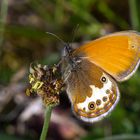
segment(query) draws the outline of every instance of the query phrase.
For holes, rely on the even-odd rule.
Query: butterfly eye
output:
[[[96,105],[95,104],[94,102],[90,102],[88,105],[89,110],[94,110]]]
[[[104,76],[101,77],[101,82],[104,83],[108,82],[107,81],[106,77]]]

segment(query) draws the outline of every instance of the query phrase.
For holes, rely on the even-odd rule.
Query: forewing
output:
[[[86,59],[90,61],[100,67],[105,71],[115,78],[118,81],[122,81],[126,80],[131,77],[138,67],[140,59],[140,36],[138,33],[131,31],[127,31],[129,32],[120,32],[112,34],[90,42],[80,47],[73,52],[73,56],[78,56],[84,59]]]
[[[106,73],[100,68],[92,63],[86,60],[82,60],[80,64],[78,65],[77,69],[73,71],[72,70],[70,74],[65,74],[69,71],[65,71],[64,75],[66,86],[67,84],[67,92],[72,104],[74,113],[80,118],[84,121],[89,122],[94,122],[100,120],[104,117],[110,112],[111,112],[116,105],[119,99],[119,91],[117,85],[113,79]]]

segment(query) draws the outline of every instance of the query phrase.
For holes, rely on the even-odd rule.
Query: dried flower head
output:
[[[30,94],[35,93],[41,97],[43,102],[45,106],[50,106],[48,105],[55,106],[59,104],[59,94],[62,90],[64,85],[63,82],[59,76],[58,67],[55,65],[51,67],[51,68],[45,65],[43,67],[41,64],[37,64],[36,66],[31,65],[30,67],[29,82],[31,86],[31,88],[27,89],[26,92],[27,95],[30,96]]]

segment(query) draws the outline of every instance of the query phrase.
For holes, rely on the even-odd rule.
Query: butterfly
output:
[[[140,36],[137,32],[133,31],[124,31],[110,34],[89,42],[78,48],[72,49],[69,44],[65,44],[64,50],[64,54],[62,64],[62,73],[64,82],[66,85],[66,91],[71,102],[74,114],[83,121],[91,123],[96,122],[102,119],[108,115],[114,109],[118,102],[120,97],[120,94],[117,82],[121,82],[126,80],[130,78],[134,74],[138,67],[140,62]]]

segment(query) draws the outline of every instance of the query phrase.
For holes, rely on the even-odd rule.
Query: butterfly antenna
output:
[[[60,41],[61,41],[61,42],[65,47],[66,44],[61,38],[54,34],[50,32],[45,32],[48,34],[53,36]]]
[[[78,23],[73,31],[72,41],[71,42],[75,41],[74,40],[79,27],[79,25]]]

